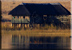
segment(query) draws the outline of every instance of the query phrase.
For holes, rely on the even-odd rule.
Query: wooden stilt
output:
[[[22,27],[22,22],[21,24],[21,29]]]
[[[16,24],[14,24],[14,28],[16,29]]]
[[[11,28],[13,28],[13,22],[11,25]]]
[[[28,24],[26,24],[26,28],[28,28]]]
[[[12,26],[13,28],[13,24],[12,22]]]
[[[41,28],[41,23],[40,25],[40,30]]]
[[[15,23],[14,25],[14,30],[15,28]]]
[[[25,23],[24,25],[24,30],[25,28]]]

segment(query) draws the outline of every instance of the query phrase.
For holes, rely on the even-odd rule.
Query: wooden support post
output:
[[[13,28],[13,22],[11,27]]]
[[[13,22],[12,25],[13,27]]]
[[[22,27],[22,22],[21,24],[21,29]]]
[[[14,22],[13,24],[13,30],[14,28]]]
[[[24,25],[24,30],[25,28],[25,23]],[[25,16],[22,17],[25,19]]]
[[[25,28],[27,29],[28,28],[28,24],[25,24]]]
[[[15,23],[14,25],[14,30],[15,28]]]
[[[32,29],[33,25],[32,26],[33,20],[31,15],[30,18],[29,28]]]
[[[25,16],[22,17],[25,18]]]
[[[24,30],[25,28],[25,23],[24,25]]]
[[[40,30],[41,28],[41,23],[40,25]]]
[[[16,23],[14,27],[15,27],[16,30]]]

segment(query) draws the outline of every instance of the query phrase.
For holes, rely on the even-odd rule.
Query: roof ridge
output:
[[[59,3],[21,3],[20,5],[32,4],[46,4],[57,5],[62,5]]]

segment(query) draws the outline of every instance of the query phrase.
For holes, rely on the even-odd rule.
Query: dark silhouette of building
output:
[[[70,12],[64,7],[59,3],[22,3],[19,5],[11,11],[10,10],[9,15],[21,17],[19,16],[23,16],[24,19],[26,17],[24,16],[29,16],[30,19],[29,24],[32,25],[36,23],[37,24],[44,24],[45,21],[48,25],[49,24],[54,22],[54,25],[58,25],[58,24],[61,25],[61,20],[60,22],[55,16],[61,16],[66,15],[64,16],[70,15]],[[46,20],[42,19],[44,18],[43,15],[47,15]],[[18,20],[17,21],[19,24]],[[21,23],[23,24],[22,21]],[[38,18],[37,16],[38,14]],[[51,16],[51,17],[50,18],[50,16]],[[51,19],[53,20],[50,20]],[[49,21],[50,21],[50,22],[49,23]],[[14,23],[15,23],[15,22],[14,21]],[[28,23],[28,22],[27,21],[27,23]],[[60,24],[59,24],[59,23],[60,23]]]

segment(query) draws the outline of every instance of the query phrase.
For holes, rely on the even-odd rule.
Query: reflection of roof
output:
[[[11,11],[10,12],[9,14],[15,16],[23,16],[26,15],[24,16],[29,15],[33,15],[33,13],[36,13],[40,15],[70,15],[70,12],[66,9],[59,3],[22,3],[19,5]]]

